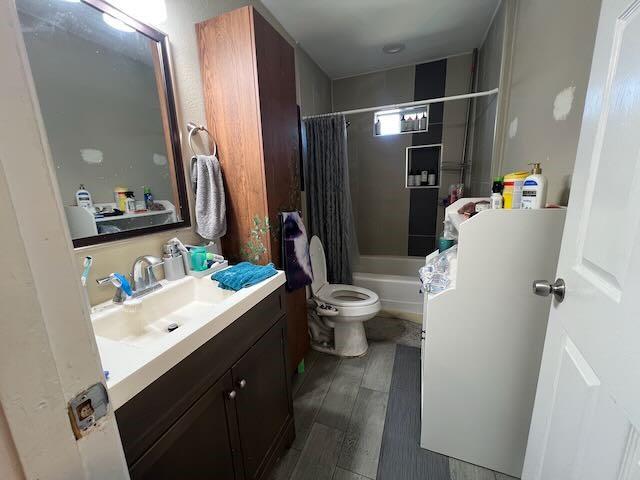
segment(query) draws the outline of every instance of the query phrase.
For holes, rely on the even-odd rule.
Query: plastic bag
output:
[[[420,268],[419,274],[422,285],[421,292],[438,293],[455,286],[455,273],[457,265],[457,245],[439,254],[429,261],[425,266]]]

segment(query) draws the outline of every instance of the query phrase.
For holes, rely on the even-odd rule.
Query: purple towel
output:
[[[313,276],[309,251],[309,245],[305,228],[301,216],[299,212],[281,212],[282,226],[283,263],[286,276],[286,285],[288,290],[291,291],[301,288],[312,283]]]

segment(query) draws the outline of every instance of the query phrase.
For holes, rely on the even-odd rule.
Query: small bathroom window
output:
[[[413,133],[428,132],[429,106],[424,106],[402,109],[387,110],[375,112],[373,122],[374,136],[381,136]]]

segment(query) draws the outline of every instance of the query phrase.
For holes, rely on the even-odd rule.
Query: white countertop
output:
[[[169,334],[143,345],[136,345],[106,338],[96,334],[97,344],[103,368],[110,373],[107,384],[112,405],[114,409],[118,408],[208,341],[285,283],[285,274],[281,271],[274,276],[254,286],[242,289],[229,295],[218,303],[200,307],[188,322]],[[142,303],[148,297],[160,295],[174,287],[183,286],[189,282],[214,282],[208,277],[198,279],[188,276],[183,279],[173,282],[162,281],[163,288],[142,298]],[[108,302],[94,308],[92,319],[93,323],[126,307]]]

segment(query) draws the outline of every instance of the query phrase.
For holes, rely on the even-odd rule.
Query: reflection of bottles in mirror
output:
[[[124,193],[126,197],[125,204],[125,210],[127,213],[131,213],[135,212],[136,208],[136,205],[134,192],[130,191],[128,191]]]
[[[148,210],[152,210],[153,208],[153,195],[152,195],[150,187],[144,187],[144,202],[147,209]]]
[[[89,209],[93,207],[93,204],[90,192],[86,190],[83,184],[81,184],[78,191],[75,193],[76,199],[76,203],[78,207],[88,208]]]
[[[126,210],[126,193],[127,189],[123,187],[115,187],[114,190],[114,197],[115,207],[119,210],[123,212]]]

